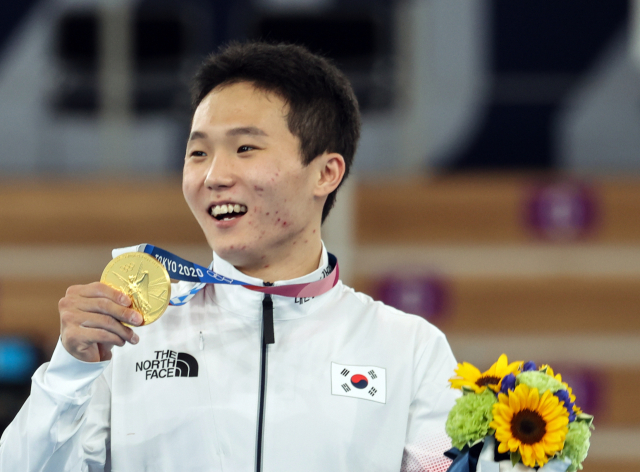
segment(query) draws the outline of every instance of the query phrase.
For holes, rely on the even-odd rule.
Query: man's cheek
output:
[[[186,202],[188,206],[193,213],[195,213],[194,208],[194,199],[192,195],[187,187],[183,187],[183,194]]]
[[[197,196],[191,189],[185,187],[184,192],[184,197],[188,207],[194,216],[199,220],[205,216],[203,212],[199,211],[200,207]]]

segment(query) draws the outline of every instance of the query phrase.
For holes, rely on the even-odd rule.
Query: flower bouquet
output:
[[[584,413],[575,404],[576,399],[571,389],[549,365],[538,367],[532,362],[508,362],[507,356],[503,354],[491,368],[483,373],[469,363],[458,364],[455,377],[450,379],[451,387],[462,390],[463,394],[449,413],[445,428],[454,447],[444,454],[455,460],[447,471],[452,472],[494,472],[539,470],[539,472],[574,472],[581,469],[589,448],[593,417]]]

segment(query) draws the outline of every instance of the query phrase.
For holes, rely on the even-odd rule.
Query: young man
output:
[[[71,287],[60,302],[61,338],[51,360],[34,374],[31,397],[1,438],[0,470],[5,471],[277,471],[445,471],[450,462],[442,454],[449,446],[443,424],[456,396],[446,382],[457,366],[443,334],[418,316],[403,314],[338,283],[320,296],[301,298],[264,294],[239,286],[207,285],[186,304],[170,307],[157,322],[133,331],[119,321],[140,325],[140,316],[130,308],[131,300],[104,284]],[[321,241],[321,224],[333,205],[337,189],[349,171],[359,135],[359,113],[352,89],[341,73],[324,60],[297,46],[253,43],[228,47],[206,61],[195,79],[193,120],[185,158],[182,190],[214,253],[212,269],[223,276],[262,286],[273,282],[276,287],[315,282],[336,270]],[[178,283],[171,291],[179,293],[193,292],[194,283]]]

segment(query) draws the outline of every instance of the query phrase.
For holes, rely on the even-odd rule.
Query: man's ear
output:
[[[344,176],[345,170],[345,162],[343,156],[337,153],[325,153],[311,162],[318,166],[318,178],[313,196],[320,197],[326,197],[338,187]]]

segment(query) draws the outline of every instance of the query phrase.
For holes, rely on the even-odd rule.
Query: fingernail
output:
[[[131,338],[131,343],[133,344],[137,344],[139,341],[139,336],[134,333]]]
[[[138,313],[136,312],[135,311],[131,317],[131,323],[135,325],[139,325],[141,324],[143,319],[141,315]]]
[[[120,303],[124,306],[129,306],[130,304],[130,300],[127,296],[123,294],[124,295],[120,295]]]

